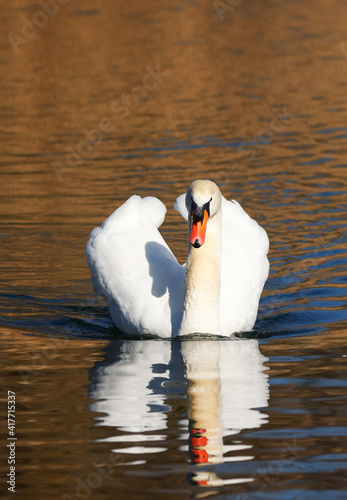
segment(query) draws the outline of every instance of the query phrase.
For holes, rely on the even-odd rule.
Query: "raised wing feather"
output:
[[[186,220],[188,220],[188,213],[185,201],[186,199],[186,193],[184,193],[177,198],[175,203],[174,204],[174,209],[180,213],[185,219]]]
[[[184,286],[184,269],[179,264],[159,232],[158,228],[164,220],[166,208],[157,198],[149,197],[144,198],[134,195],[108,218],[101,227],[93,230],[89,239],[86,250],[88,264],[92,274],[92,282],[96,292],[106,297],[113,320],[119,329],[126,333],[133,334],[149,333],[163,337],[169,337],[177,333],[182,318]]]
[[[221,269],[221,294],[220,298],[221,328],[223,335],[229,335],[235,332],[252,330],[256,319],[260,295],[269,272],[269,263],[267,257],[269,246],[269,241],[265,230],[259,226],[257,222],[249,217],[249,216],[236,201],[229,201],[222,197],[222,246]]]

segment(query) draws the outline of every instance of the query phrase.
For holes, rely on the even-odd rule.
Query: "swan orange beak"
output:
[[[192,216],[192,225],[190,235],[190,242],[196,249],[203,245],[205,241],[207,222],[209,218],[209,214],[207,209],[204,209],[203,215],[203,219],[196,218],[194,214]]]

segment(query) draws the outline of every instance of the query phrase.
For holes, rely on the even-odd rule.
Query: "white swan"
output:
[[[105,220],[101,228],[95,228],[90,235],[86,250],[88,264],[92,274],[92,280],[95,291],[105,296],[114,322],[121,331],[132,335],[147,334],[165,337],[195,333],[206,333],[227,336],[239,331],[248,331],[253,328],[257,314],[260,295],[268,275],[269,267],[267,256],[269,245],[267,234],[242,208],[236,201],[227,201],[222,195],[217,185],[210,180],[197,180],[190,185],[186,194],[176,199],[175,207],[189,222],[188,251],[186,266],[179,264],[157,229],[164,220],[166,208],[157,198],[133,196]]]

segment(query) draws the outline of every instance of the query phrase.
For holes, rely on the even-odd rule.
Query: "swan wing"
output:
[[[166,337],[176,334],[181,321],[184,291],[184,270],[177,261],[158,230],[165,217],[166,209],[161,201],[153,197],[142,198],[134,195],[111,215],[101,226],[92,230],[86,249],[87,260],[92,276],[92,282],[96,292],[106,297],[114,323],[123,332],[134,335],[146,333]]]
[[[227,336],[238,331],[252,331],[258,311],[259,299],[269,272],[269,263],[267,257],[269,242],[266,231],[242,209],[241,205],[235,201],[229,201],[222,197],[222,244],[221,267],[221,294],[220,298],[221,328],[222,334]]]
[[[186,193],[184,193],[177,198],[175,203],[174,204],[174,209],[180,213],[186,221],[187,219],[188,221],[188,212],[185,201],[186,199]]]

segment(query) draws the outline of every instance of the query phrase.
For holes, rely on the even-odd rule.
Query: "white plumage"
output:
[[[114,323],[122,331],[131,335],[150,334],[162,337],[176,336],[180,330],[185,298],[185,288],[190,284],[185,282],[185,266],[179,264],[159,232],[158,228],[164,220],[166,209],[163,203],[154,197],[141,198],[135,194],[110,216],[101,227],[93,230],[88,241],[86,252],[88,264],[92,274],[93,285],[96,292],[106,297]],[[227,201],[221,194],[221,244],[219,297],[220,323],[216,329],[205,333],[215,333],[227,336],[239,331],[247,331],[252,329],[256,319],[260,295],[268,275],[269,267],[267,256],[269,245],[267,234],[242,208],[236,201]],[[186,200],[188,194],[179,196],[174,207],[187,219],[189,218]],[[195,183],[209,183],[219,190],[215,184],[210,181],[195,181]],[[207,224],[206,243],[209,236],[209,220]],[[206,313],[202,307],[201,313],[202,317]]]

